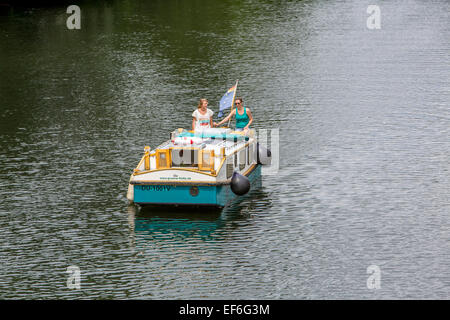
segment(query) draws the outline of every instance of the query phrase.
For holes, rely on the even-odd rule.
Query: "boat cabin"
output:
[[[243,174],[253,165],[256,164],[256,142],[254,130],[250,130],[246,136],[241,132],[235,132],[230,129],[214,128],[209,128],[201,131],[189,131],[182,129],[175,130],[171,134],[171,139],[157,146],[154,150],[150,150],[150,147],[145,147],[145,153],[138,166],[134,171],[133,175],[139,175],[153,172],[169,170],[180,171],[175,180],[179,181],[183,179],[181,170],[185,172],[190,171],[204,174],[222,181],[230,179],[235,170]],[[170,176],[162,180],[160,175],[158,181],[163,180],[170,180]]]

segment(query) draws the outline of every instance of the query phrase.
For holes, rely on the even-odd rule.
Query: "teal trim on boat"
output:
[[[192,138],[190,137],[205,138],[221,139],[228,140],[244,140],[248,141],[249,137],[237,134],[223,133],[216,133],[196,132],[195,133],[189,132],[183,132],[176,136],[179,137],[187,137]]]
[[[212,206],[223,207],[236,196],[231,190],[230,185],[214,185],[210,186],[192,185],[162,185],[134,185],[134,202],[140,205],[180,205],[203,206]],[[257,180],[261,175],[261,166],[257,165],[248,177],[251,183]]]

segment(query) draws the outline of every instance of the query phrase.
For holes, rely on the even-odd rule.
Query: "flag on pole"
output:
[[[229,89],[223,96],[220,101],[219,106],[219,112],[218,116],[220,119],[223,115],[223,111],[228,108],[231,108],[232,107],[236,92],[238,82],[236,82],[236,84]]]

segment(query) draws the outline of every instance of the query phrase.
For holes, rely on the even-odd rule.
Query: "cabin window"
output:
[[[157,169],[165,169],[170,168],[170,162],[171,164],[170,157],[170,150],[168,149],[164,149],[162,150],[156,150],[156,163]]]
[[[226,164],[226,173],[227,179],[230,179],[232,177],[233,171],[233,160],[230,158],[228,158]]]
[[[248,148],[248,158],[247,158],[249,166],[251,164],[253,164],[254,158],[253,159],[254,153],[254,145],[249,145]]]
[[[199,153],[199,169],[202,170],[210,170],[210,171],[214,170],[214,150],[200,150]]]
[[[250,165],[250,144],[247,148],[247,165]]]
[[[243,149],[239,152],[239,170],[241,171],[245,168],[246,160],[245,155],[246,157],[246,150],[245,148]]]

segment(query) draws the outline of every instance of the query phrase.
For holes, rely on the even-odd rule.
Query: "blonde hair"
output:
[[[202,107],[203,103],[204,102],[206,102],[204,101],[208,102],[208,100],[204,98],[203,98],[199,100],[198,109]]]

